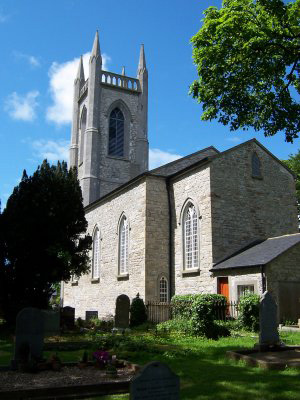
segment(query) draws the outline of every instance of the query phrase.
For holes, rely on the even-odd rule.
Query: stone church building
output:
[[[94,240],[91,255],[91,272],[64,284],[62,289],[63,305],[75,307],[77,317],[85,318],[87,311],[97,311],[100,318],[115,313],[116,299],[124,294],[131,300],[138,292],[145,301],[152,300],[167,302],[174,294],[219,293],[226,295],[231,300],[237,300],[246,292],[263,293],[267,288],[278,302],[280,319],[298,317],[300,313],[300,243],[295,192],[295,177],[291,171],[254,138],[222,153],[212,146],[150,171],[148,165],[147,115],[148,109],[148,73],[142,45],[136,78],[110,72],[103,70],[99,41],[97,32],[94,42],[89,64],[89,79],[85,80],[82,59],[74,85],[73,120],[70,153],[70,164],[77,167],[83,195],[88,231]]]

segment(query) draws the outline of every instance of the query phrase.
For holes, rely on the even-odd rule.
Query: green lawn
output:
[[[181,384],[181,399],[186,400],[209,400],[213,399],[222,400],[241,400],[252,399],[271,400],[300,399],[300,370],[292,369],[287,369],[283,371],[271,371],[248,367],[241,362],[236,363],[226,358],[225,354],[227,350],[246,348],[251,348],[257,340],[250,335],[243,337],[233,337],[225,338],[215,341],[197,338],[198,339],[177,335],[161,337],[153,334],[137,332],[131,334],[124,340],[121,336],[115,339],[115,352],[121,357],[142,365],[153,360],[157,360],[167,363],[173,371],[180,376]],[[0,337],[0,364],[7,364],[11,358],[12,350],[12,342],[4,337]],[[300,334],[292,333],[283,333],[282,338],[286,344],[300,344]],[[63,351],[58,353],[63,360],[77,360],[82,353],[81,351]],[[107,399],[128,399],[129,395],[107,397]],[[91,342],[91,352],[97,347],[97,343]]]

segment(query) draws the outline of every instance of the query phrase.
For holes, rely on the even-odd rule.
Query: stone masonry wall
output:
[[[99,228],[101,240],[100,249],[100,277],[99,282],[91,282],[91,272],[79,278],[78,285],[65,284],[64,291],[64,306],[70,306],[75,307],[75,312],[76,318],[80,317],[85,318],[85,312],[88,310],[98,311],[99,317],[104,317],[108,314],[114,314],[116,298],[121,294],[125,294],[132,300],[136,295],[138,291],[143,299],[145,295],[145,223],[146,211],[145,207],[146,187],[145,179],[138,181],[120,193],[110,196],[97,204],[93,208],[89,208],[86,213],[86,218],[88,222],[88,233],[92,235],[96,226]],[[118,244],[119,240],[118,231],[118,223],[123,212],[128,219],[130,228],[129,233],[129,275],[128,279],[118,279]]]
[[[211,170],[212,212],[212,228],[213,262],[217,262],[248,244],[256,239],[272,237],[298,232],[294,178],[281,164],[254,142],[250,141],[230,151],[226,152],[212,161]],[[251,158],[254,150],[257,154],[261,163],[262,179],[252,178]]]
[[[168,198],[165,179],[151,177],[147,177],[146,198],[146,239],[145,260],[146,294],[146,300],[154,300],[159,301],[159,280],[162,276],[166,277],[169,284],[169,215]]]
[[[211,218],[210,168],[209,164],[191,171],[177,178],[173,181],[171,186],[173,214],[172,223],[172,233],[174,240],[174,252],[173,256],[174,276],[173,294],[214,293],[213,280],[209,271],[212,266]],[[190,199],[198,210],[199,224],[199,270],[187,273],[184,268],[183,251],[183,235],[182,216],[183,208]]]
[[[280,285],[283,284],[282,288],[287,297],[293,296],[293,284],[297,284],[295,296],[293,300],[297,303],[296,306],[299,310],[300,304],[299,306],[300,292],[299,293],[300,285],[300,244],[297,244],[266,265],[265,269],[267,277],[267,289],[272,295],[279,306],[278,312],[280,319],[284,317],[284,304],[280,304]],[[290,290],[289,289],[289,284],[292,284]]]

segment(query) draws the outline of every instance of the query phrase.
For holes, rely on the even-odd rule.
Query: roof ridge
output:
[[[148,172],[152,174],[154,172],[158,170],[176,163],[183,160],[183,159],[187,159],[202,152],[209,150],[207,149],[212,149],[216,151],[218,153],[220,153],[220,151],[213,146],[212,145],[210,146],[205,148],[177,159],[150,170]]]

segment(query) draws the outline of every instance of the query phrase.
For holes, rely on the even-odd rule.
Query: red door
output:
[[[229,290],[228,277],[219,277],[218,280],[218,294],[224,295],[227,299],[227,302],[229,302]]]

